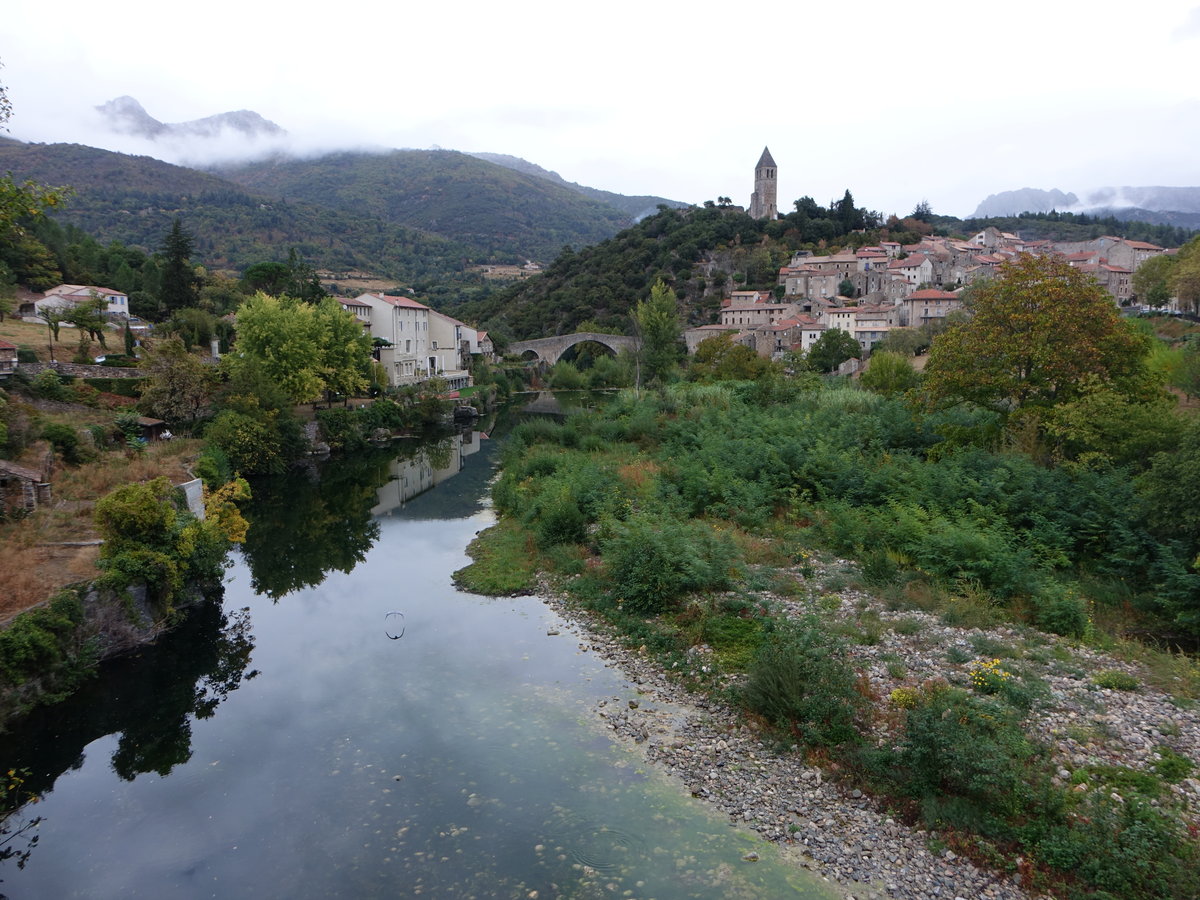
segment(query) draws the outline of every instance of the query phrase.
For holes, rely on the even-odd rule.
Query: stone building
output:
[[[773,220],[778,217],[777,198],[777,168],[768,148],[765,148],[755,168],[754,191],[751,197],[749,214],[752,218]]]

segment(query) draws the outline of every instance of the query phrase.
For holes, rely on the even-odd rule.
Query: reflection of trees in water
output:
[[[388,479],[388,464],[395,454],[391,451],[366,451],[314,466],[308,478],[299,473],[255,480],[252,485],[254,496],[243,512],[250,526],[242,551],[251,572],[253,590],[276,600],[296,590],[321,584],[329,571],[349,572],[362,560],[379,536],[379,527],[370,514],[378,487]]]
[[[18,869],[23,869],[38,841],[37,828],[41,821],[41,816],[29,816],[22,814],[22,806],[36,802],[37,798],[28,794],[24,787],[26,770],[7,769],[0,772],[0,864],[7,862],[15,863]],[[0,893],[0,900],[5,896]]]
[[[380,526],[371,513],[378,501],[378,490],[392,478],[391,464],[398,459],[436,471],[450,465],[453,455],[455,435],[416,444],[412,443],[337,457],[313,466],[306,473],[254,480],[252,501],[242,510],[251,527],[242,548],[255,592],[277,600],[294,591],[321,584],[330,571],[349,573],[366,555],[380,535]]]
[[[83,765],[83,749],[98,738],[120,734],[112,760],[114,771],[126,781],[148,771],[164,775],[191,757],[191,719],[211,717],[221,702],[256,672],[246,672],[254,645],[247,608],[226,614],[217,602],[206,602],[193,609],[183,623],[153,646],[101,666],[99,677],[83,685],[78,692],[58,705],[36,709],[0,738],[0,760],[4,760],[4,770],[28,771],[19,802],[24,803],[51,790],[60,774]],[[18,829],[27,829],[16,814],[0,824],[0,861],[15,860],[20,867],[37,838],[22,848]]]

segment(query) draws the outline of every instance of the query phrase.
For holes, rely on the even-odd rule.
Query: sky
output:
[[[0,19],[0,78],[13,105],[10,136],[32,142],[66,141],[163,157],[153,146],[101,131],[93,108],[124,94],[135,97],[159,121],[176,123],[239,109],[253,110],[287,130],[295,152],[366,147],[484,151],[517,155],[581,184],[625,194],[649,194],[696,204],[723,196],[748,206],[755,164],[766,145],[777,163],[781,212],[803,195],[826,204],[851,189],[858,206],[903,216],[924,199],[938,213],[966,216],[990,193],[1027,187],[1083,192],[1099,186],[1200,186],[1200,7],[1195,0],[1144,0],[1137,4],[1013,0],[1000,4],[799,3],[764,0],[744,6],[700,0],[609,0],[601,5],[515,0],[508,3],[352,0],[267,4],[250,0],[209,0],[202,4],[165,4],[158,0],[17,2]]]

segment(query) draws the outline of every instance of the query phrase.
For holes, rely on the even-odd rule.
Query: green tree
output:
[[[760,356],[751,348],[734,343],[731,334],[725,333],[706,338],[699,344],[688,371],[688,378],[699,381],[756,380],[776,368],[771,361]]]
[[[102,348],[107,348],[106,338],[104,334],[107,322],[106,313],[108,306],[108,301],[93,291],[89,299],[75,305],[73,309],[68,311],[67,320],[76,326],[80,330],[81,336],[80,343],[85,345],[85,337],[98,342]]]
[[[1181,305],[1194,313],[1200,312],[1200,236],[1197,236],[1180,248],[1177,258],[1178,262],[1169,279],[1169,285],[1171,292]]]
[[[318,400],[324,391],[348,396],[367,387],[372,343],[355,318],[332,299],[327,299],[314,306],[294,298],[275,298],[260,292],[243,303],[237,314],[237,360],[249,360],[259,367],[264,375],[280,386],[295,403]]]
[[[929,400],[937,405],[970,402],[1005,415],[1029,407],[1049,407],[1081,397],[1087,375],[1120,394],[1149,399],[1157,391],[1144,363],[1150,340],[1122,319],[1110,296],[1091,278],[1057,258],[1025,255],[1001,267],[1000,275],[977,286],[972,294],[972,316],[951,326],[934,340],[925,370],[925,385]]]
[[[161,248],[164,259],[159,292],[159,298],[166,311],[172,311],[195,305],[198,297],[199,279],[190,261],[193,245],[193,238],[182,226],[180,219],[176,218]]]
[[[1133,287],[1135,295],[1141,304],[1156,307],[1164,307],[1171,298],[1170,278],[1178,264],[1177,257],[1160,254],[1144,261],[1133,274]]]
[[[1200,341],[1194,339],[1185,345],[1170,376],[1169,383],[1174,387],[1184,392],[1187,397],[1191,398],[1200,397]]]
[[[819,372],[833,372],[844,362],[852,358],[861,358],[861,346],[848,332],[835,328],[828,328],[814,343],[807,353],[806,360],[810,368]]]
[[[861,385],[871,391],[888,396],[899,394],[916,387],[920,379],[908,357],[900,353],[876,350],[871,355],[867,369],[862,374],[860,380]]]
[[[646,381],[663,383],[669,377],[681,355],[681,332],[674,293],[660,278],[651,288],[650,296],[647,300],[639,301],[633,313],[633,322],[640,345],[639,362]]]
[[[347,397],[364,391],[369,383],[372,343],[371,338],[354,315],[346,310],[333,298],[325,297],[318,302],[314,309],[315,317],[320,333],[320,373],[325,391],[330,394],[339,394]]]
[[[900,354],[911,358],[929,347],[931,338],[921,330],[910,328],[894,328],[873,348],[876,353],[883,351]]]
[[[190,429],[211,401],[213,386],[213,369],[188,351],[178,336],[157,342],[146,354],[141,366],[146,376],[138,406],[146,414],[165,420],[173,426]]]

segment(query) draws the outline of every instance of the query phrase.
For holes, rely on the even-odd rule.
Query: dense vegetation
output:
[[[933,224],[952,233],[974,233],[992,225],[1002,231],[1020,234],[1025,240],[1087,241],[1106,235],[1118,235],[1131,240],[1145,241],[1165,247],[1178,247],[1196,232],[1191,228],[1126,219],[1119,219],[1112,215],[1099,216],[1064,212],[1025,212],[1018,216],[958,219],[951,217],[932,217]]]
[[[610,236],[632,222],[629,214],[545,179],[494,164],[464,153],[446,150],[395,150],[381,153],[337,153],[311,159],[249,163],[222,170],[224,176],[259,193],[289,201],[303,201],[375,221],[391,223],[438,235],[468,247],[479,262],[517,262],[553,259],[565,245],[592,244]]]
[[[720,685],[722,673],[744,673],[745,689],[731,697],[934,829],[977,837],[963,844],[988,847],[995,865],[1021,865],[1032,883],[1078,898],[1188,898],[1196,891],[1196,846],[1168,799],[1167,776],[1120,774],[1123,801],[1055,783],[1047,748],[1019,726],[1034,695],[1007,685],[1007,676],[981,666],[975,690],[934,683],[896,698],[904,719],[899,742],[877,743],[862,680],[850,669],[820,595],[794,580],[825,550],[860,560],[862,580],[886,592],[896,606],[939,610],[949,622],[979,624],[1007,617],[1080,640],[1104,642],[1099,623],[1200,634],[1200,577],[1194,570],[1200,532],[1155,514],[1160,496],[1179,487],[1176,469],[1200,464],[1200,421],[1187,421],[1182,442],[1166,436],[1137,461],[1044,464],[995,442],[996,414],[966,407],[928,412],[908,403],[806,375],[791,380],[774,375],[752,382],[674,386],[640,399],[627,393],[606,410],[572,416],[564,424],[528,423],[513,432],[493,496],[505,524],[476,544],[483,583],[513,591],[496,573],[544,567],[564,577],[564,590],[700,685]],[[764,588],[808,606],[809,617],[787,622],[763,595]],[[702,672],[687,651],[701,642],[715,651],[716,675]],[[473,565],[459,575],[474,585]]]
[[[60,222],[77,226],[103,244],[114,241],[149,252],[155,251],[177,216],[195,237],[195,254],[210,268],[239,270],[264,259],[279,258],[280,248],[293,247],[320,268],[335,272],[365,271],[406,281],[452,276],[478,251],[441,237],[373,217],[255,193],[218,177],[144,157],[135,157],[77,145],[31,145],[0,139],[0,170],[11,171],[15,177],[50,184],[70,184],[73,191],[69,203],[55,214]]]

